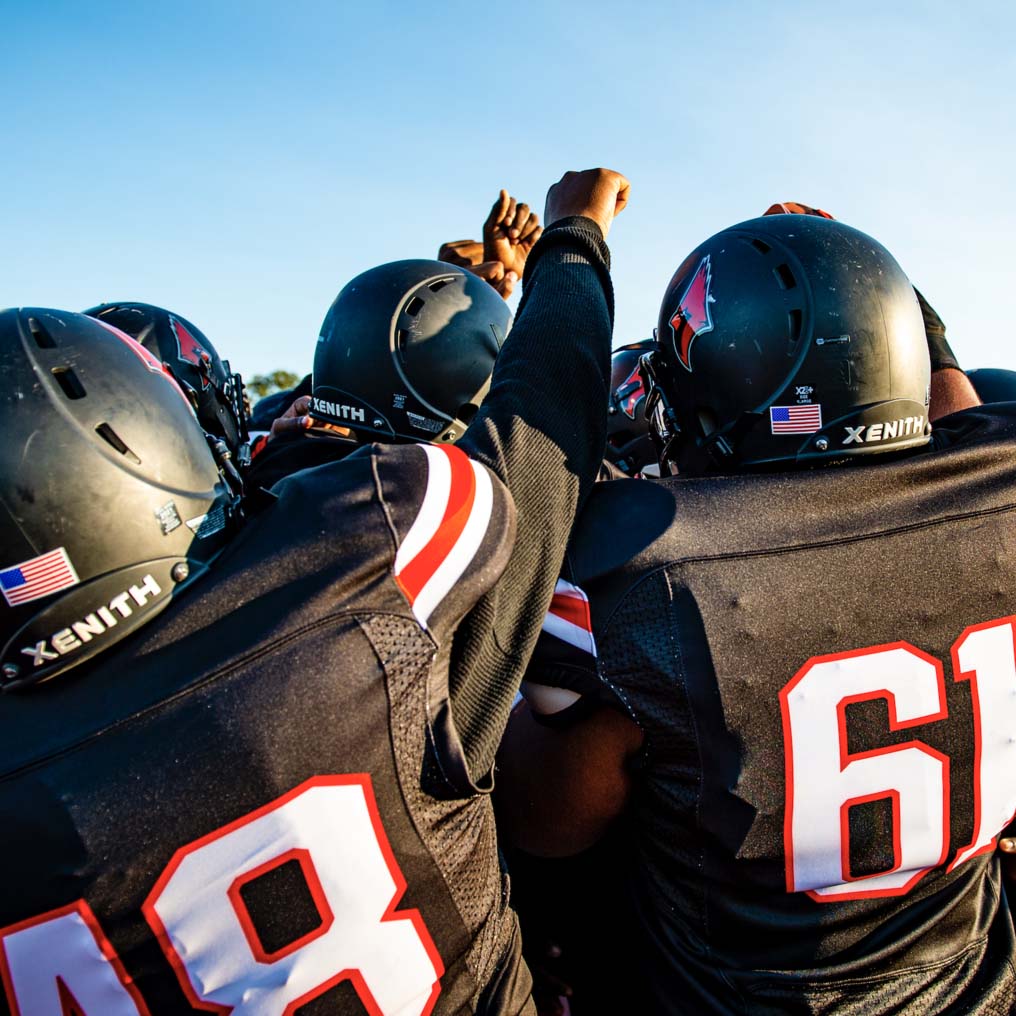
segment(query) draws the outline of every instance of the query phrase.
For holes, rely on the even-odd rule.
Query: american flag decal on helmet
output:
[[[447,595],[475,557],[487,532],[493,510],[493,490],[490,477],[484,467],[453,446],[419,445],[428,458],[427,487],[418,513],[397,551],[394,566],[395,580],[407,599],[419,623],[425,628],[432,613]]]
[[[79,577],[64,547],[59,548],[0,571],[0,591],[9,606],[15,606],[44,597],[78,584]]]

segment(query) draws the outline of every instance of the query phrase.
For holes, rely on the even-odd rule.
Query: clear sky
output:
[[[475,236],[500,186],[541,209],[546,190],[565,170],[604,165],[624,172],[632,182],[631,203],[611,232],[617,300],[615,343],[649,335],[668,276],[688,251],[708,235],[784,199],[819,205],[886,244],[941,314],[963,366],[1016,366],[1009,302],[1016,287],[1016,4],[993,2],[644,2],[403,3],[296,0],[282,2],[0,0],[3,242],[0,252],[0,304],[80,309],[107,299],[158,303],[191,319],[243,373],[309,369],[319,325],[338,289],[356,273],[386,260],[435,255],[440,241]]]

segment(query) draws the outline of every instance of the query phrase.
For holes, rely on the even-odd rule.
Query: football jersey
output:
[[[1016,808],[1016,408],[997,406],[950,416],[936,432],[936,447],[910,457],[793,472],[600,484],[580,517],[530,674],[537,709],[560,713],[595,695],[626,711],[644,731],[628,811],[637,845],[627,864],[644,939],[647,973],[659,1013],[1001,1013],[1016,1010],[1013,930],[994,847]]]
[[[275,499],[235,539],[209,576],[158,618],[90,665],[26,694],[0,698],[0,840],[0,959],[5,1011],[26,1016],[117,1016],[190,1012],[428,1014],[533,1012],[529,984],[499,862],[487,784],[473,781],[464,758],[448,696],[451,640],[461,620],[498,580],[513,548],[515,508],[506,488],[491,471],[454,447],[406,445],[365,448],[343,461],[302,471],[274,486]]]

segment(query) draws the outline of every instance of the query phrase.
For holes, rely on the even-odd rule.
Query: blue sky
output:
[[[546,189],[566,170],[606,164],[631,178],[631,203],[611,232],[617,300],[616,343],[649,334],[669,275],[687,252],[709,234],[788,198],[819,205],[884,242],[940,312],[964,366],[1016,366],[1007,302],[1016,286],[1016,214],[1013,203],[1016,126],[1016,9],[1010,2],[694,3],[473,3],[217,2],[131,3],[0,0],[5,45],[0,77],[5,244],[0,252],[0,304],[83,308],[105,299],[159,303],[193,320],[244,373],[309,369],[319,325],[339,288],[359,271],[386,260],[434,255],[441,240],[475,236],[500,186],[541,209]]]

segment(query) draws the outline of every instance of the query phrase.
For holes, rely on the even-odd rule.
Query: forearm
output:
[[[458,445],[498,474],[512,493],[517,515],[517,535],[511,559],[497,587],[475,609],[456,634],[452,671],[452,701],[456,725],[472,772],[479,775],[488,768],[552,594],[575,513],[596,478],[605,443],[607,394],[613,305],[606,250],[597,227],[587,219],[571,219],[548,231],[529,257],[523,301],[513,329],[496,364],[490,391],[476,419]]]
[[[946,336],[945,324],[920,291],[914,286],[914,291],[922,312],[928,346],[931,369],[929,409],[929,421],[933,422],[954,412],[980,405],[981,401],[970,381],[962,370]]]
[[[929,407],[929,420],[933,422],[952,413],[980,405],[981,400],[966,374],[959,368],[947,367],[932,371]]]
[[[512,330],[495,364],[491,387],[474,422],[458,444],[469,454],[490,466],[509,487],[521,519],[529,506],[546,502],[548,483],[558,493],[574,486],[577,493],[564,495],[566,502],[577,503],[588,493],[600,463],[606,435],[606,405],[613,309],[607,249],[594,222],[574,217],[549,230],[534,251],[527,268],[524,295]],[[570,517],[563,526],[564,533],[570,528]]]

